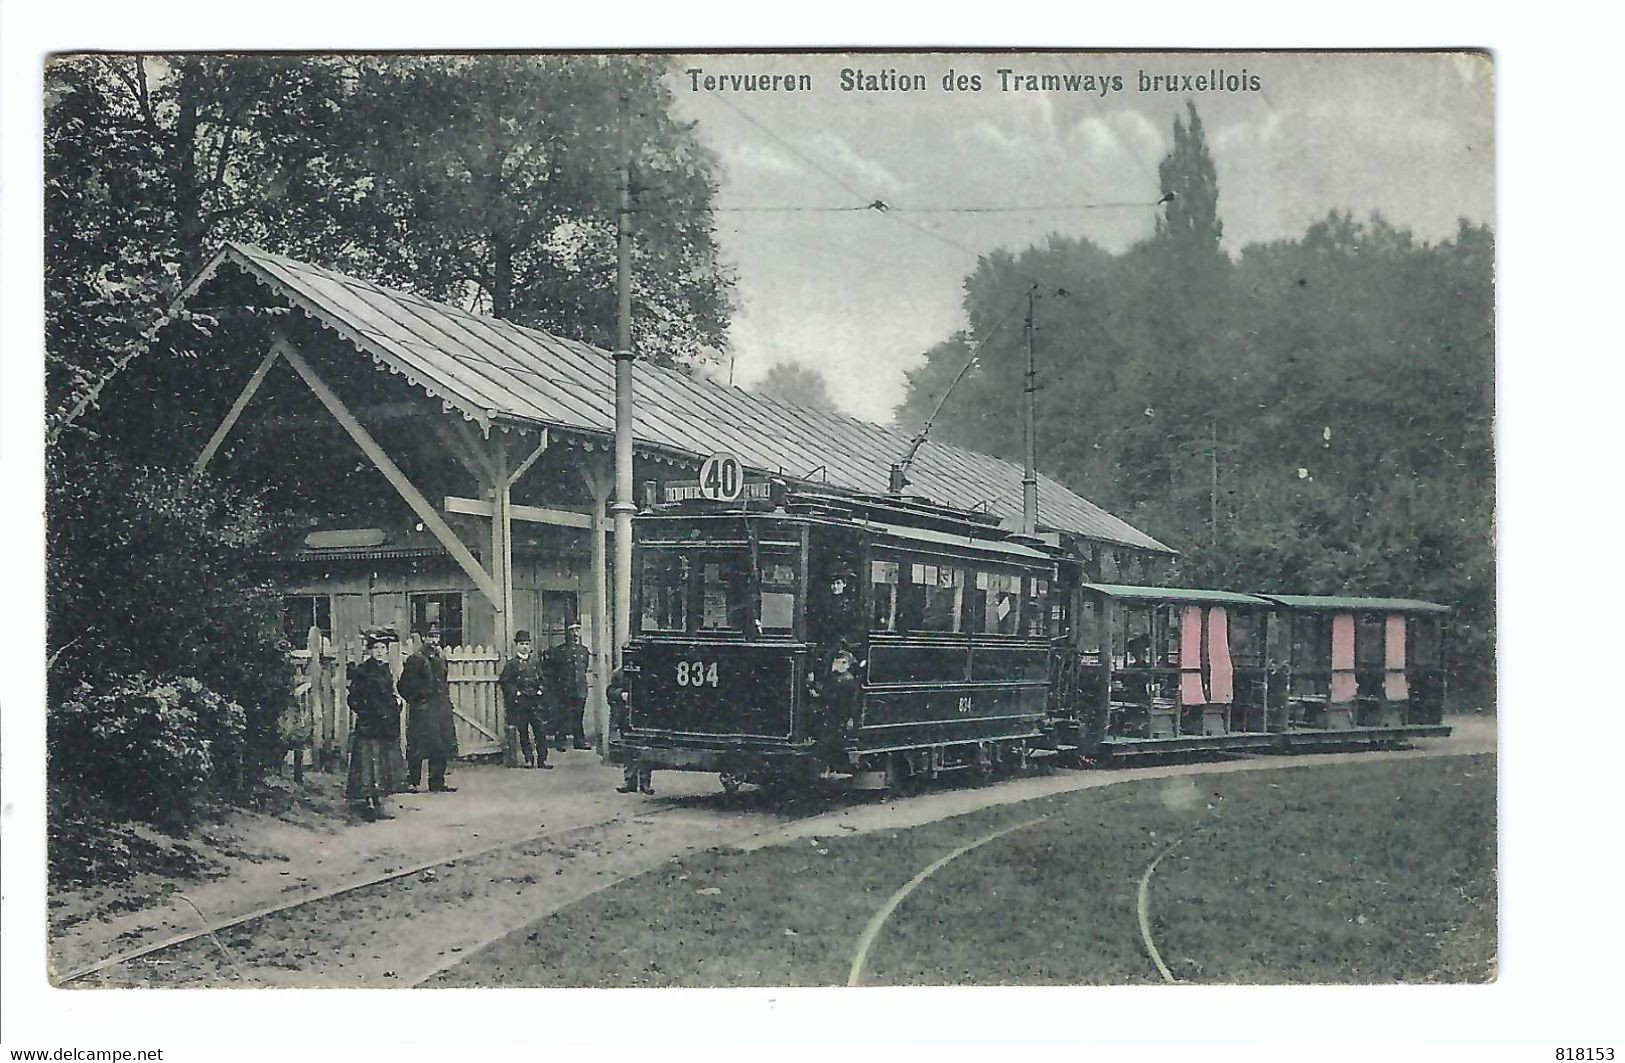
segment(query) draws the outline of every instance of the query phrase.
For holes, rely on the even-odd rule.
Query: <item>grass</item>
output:
[[[441,985],[630,986],[844,985],[856,942],[871,916],[895,890],[931,861],[1002,826],[1046,817],[949,863],[910,895],[887,922],[868,957],[864,984],[1116,984],[1161,981],[1141,943],[1134,904],[1141,874],[1161,850],[1179,842],[1155,873],[1149,892],[1152,933],[1164,960],[1179,981],[1237,983],[1483,981],[1495,977],[1495,765],[1492,757],[1458,757],[1135,781],[981,812],[908,830],[827,838],[752,852],[712,851],[616,885],[517,932],[441,978]]]

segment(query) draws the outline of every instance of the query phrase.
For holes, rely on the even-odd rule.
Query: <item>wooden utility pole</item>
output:
[[[1218,483],[1216,420],[1210,419],[1210,545],[1216,549],[1217,541],[1217,505]]]
[[[1036,284],[1028,290],[1028,310],[1025,324],[1026,364],[1024,379],[1024,456],[1022,533],[1028,535],[1036,534],[1037,502],[1036,441],[1035,421],[1036,413],[1036,399],[1034,340],[1036,296]]]
[[[633,498],[633,363],[635,359],[631,333],[631,266],[632,216],[629,98],[623,94],[620,99],[620,146],[621,175],[617,221],[617,268],[618,326],[615,359],[615,491],[612,509],[615,541],[613,661],[619,668],[623,649],[630,636],[631,610],[632,516],[636,508]]]

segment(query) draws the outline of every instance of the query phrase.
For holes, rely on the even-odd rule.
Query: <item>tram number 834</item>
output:
[[[690,686],[695,687],[708,686],[715,688],[719,686],[718,665],[716,661],[707,662],[698,660],[690,661],[677,662],[676,671],[676,681],[678,686]]]

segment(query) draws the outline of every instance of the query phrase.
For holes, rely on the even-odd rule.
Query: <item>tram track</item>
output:
[[[633,815],[618,816],[589,826],[539,832],[525,837],[507,840],[474,850],[466,850],[418,862],[383,873],[321,889],[281,903],[262,906],[219,922],[211,922],[205,912],[183,892],[176,895],[197,914],[202,925],[197,929],[176,934],[77,968],[55,980],[56,985],[65,986],[101,972],[209,938],[236,968],[232,954],[218,939],[217,934],[264,919],[292,912],[430,871],[470,862],[539,842],[566,838],[579,832],[621,825],[636,819],[649,819],[679,811],[679,805],[645,810]]]
[[[1131,780],[1348,762],[1446,756],[1494,751],[1493,733],[1467,741],[1452,741],[1430,748],[1370,753],[1285,755],[1089,772],[1042,772],[987,786],[946,789],[900,800],[826,804],[785,820],[718,795],[669,798],[591,823],[553,829],[418,861],[213,922],[198,908],[200,926],[81,966],[54,980],[56,985],[216,985],[230,983],[288,986],[409,986],[427,983],[498,941],[561,908],[696,849],[727,847],[748,851],[821,835],[907,828],[1005,804]],[[376,927],[404,910],[410,913],[414,940],[402,940]],[[484,910],[459,920],[456,908],[483,904]],[[513,894],[487,903],[511,884]],[[334,926],[350,929],[327,941]]]

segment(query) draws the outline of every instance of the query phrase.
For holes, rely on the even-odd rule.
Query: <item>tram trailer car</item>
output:
[[[1036,751],[1080,764],[1139,754],[1400,742],[1451,733],[1439,720],[1443,696],[1442,606],[1403,599],[1255,595],[1202,589],[1141,587],[1088,582],[1073,556],[1040,540],[1012,535],[983,515],[890,497],[792,492],[775,482],[770,496],[741,503],[686,502],[653,508],[634,520],[634,613],[639,629],[623,654],[627,713],[613,756],[647,769],[716,772],[730,792],[746,781],[769,787],[799,786],[832,772],[861,787],[894,788],[946,773],[1018,766]]]
[[[636,631],[623,656],[628,711],[617,755],[647,768],[716,771],[730,791],[746,780],[769,786],[804,783],[831,771],[855,777],[861,786],[895,786],[906,778],[1020,763],[1031,746],[1046,743],[1052,631],[1066,604],[1053,598],[1058,559],[1041,541],[1017,539],[981,515],[892,498],[790,493],[776,484],[775,499],[742,505],[693,502],[660,507],[633,522]]]
[[[1414,599],[1264,594],[1278,608],[1273,655],[1281,662],[1277,684],[1284,731],[1302,745],[1318,734],[1347,740],[1352,737],[1387,738],[1398,732],[1408,737],[1449,735],[1451,729],[1442,723],[1446,672],[1444,618],[1449,609],[1439,604]]]

